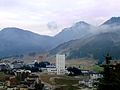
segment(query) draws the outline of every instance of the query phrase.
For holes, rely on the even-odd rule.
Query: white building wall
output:
[[[47,72],[50,74],[56,74],[57,71],[56,68],[47,68]]]
[[[61,75],[65,74],[65,55],[61,55],[57,54],[56,57],[56,63],[57,75]]]

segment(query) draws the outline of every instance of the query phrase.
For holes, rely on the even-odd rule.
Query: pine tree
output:
[[[101,81],[99,81],[97,90],[120,90],[120,63],[111,64],[110,61],[112,59],[111,56],[108,55],[104,58],[106,58],[106,64],[101,66],[104,68],[103,77],[103,78],[99,80]]]

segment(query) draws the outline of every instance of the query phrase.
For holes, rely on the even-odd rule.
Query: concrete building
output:
[[[65,55],[61,55],[57,54],[56,57],[56,63],[57,75],[64,75],[65,73]]]
[[[57,70],[55,65],[47,65],[46,68],[47,68],[47,72],[50,74],[56,74]]]

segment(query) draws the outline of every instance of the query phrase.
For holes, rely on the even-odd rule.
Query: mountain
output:
[[[65,42],[72,40],[79,39],[87,35],[90,35],[91,34],[90,29],[94,27],[93,26],[83,21],[79,21],[81,22],[78,22],[72,26],[73,27],[63,29],[63,30],[54,37],[56,41],[57,46],[58,45]]]
[[[48,52],[48,50],[50,54],[64,53],[66,54],[68,58],[75,58],[88,57],[92,57],[97,59],[99,58],[101,59],[105,53],[109,52],[113,55],[118,58],[120,58],[119,54],[120,52],[120,17],[112,17],[112,18],[108,20],[100,26],[99,27],[95,27],[85,22],[81,21],[76,23],[72,26],[68,28],[63,29],[62,31],[55,36],[54,37],[44,36],[46,35],[41,35],[25,30],[17,28],[4,28],[4,29],[0,31],[0,56],[14,55],[18,54],[22,54],[32,52]]]
[[[101,33],[97,35],[91,36],[87,38],[74,40],[64,43],[58,46],[52,50],[51,49],[50,54],[54,54],[58,53],[62,54],[66,54],[67,58],[71,59],[72,57],[72,59],[76,58],[91,57],[97,59],[102,59],[105,54],[109,52],[112,55],[116,58],[119,58],[120,60],[119,52],[120,54],[120,31],[116,32],[111,32]]]
[[[65,42],[76,39],[81,38],[88,34],[90,34],[89,30],[91,27],[92,26],[88,24],[82,21],[83,22],[79,22],[72,26],[72,27],[64,29],[64,30],[55,36],[53,37],[42,35],[37,34],[29,31],[17,28],[13,28],[11,27],[2,29],[0,32],[0,37],[1,35],[0,42],[1,42],[0,45],[0,54],[1,52],[0,56],[6,56],[11,55],[22,54],[32,52],[46,52],[54,48],[58,45]]]
[[[52,43],[49,41],[53,40],[53,38],[48,36],[41,35],[25,30],[24,30],[17,28],[5,28],[1,30],[0,33],[0,56],[14,55],[19,54],[27,53],[32,52],[44,52],[50,49],[51,47],[52,49]]]
[[[109,52],[114,58],[119,59],[120,59],[120,54],[119,56],[120,50],[120,28],[118,23],[120,22],[119,16],[118,18],[117,16],[118,20],[114,20],[117,18],[112,18],[109,20],[105,22],[107,23],[102,24],[103,26],[107,24],[108,25],[107,29],[105,26],[104,30],[106,30],[106,32],[99,32],[104,28],[98,27],[100,31],[98,31],[99,33],[89,36],[85,36],[85,37],[79,39],[73,40],[63,43],[59,45],[55,48],[50,51],[50,54],[54,54],[58,53],[62,54],[66,54],[67,58],[72,59],[70,58],[74,59],[76,58],[91,57],[97,59],[103,60],[105,54]],[[116,24],[116,27],[112,28],[111,29],[111,25],[113,25]],[[110,29],[112,30],[109,30]]]
[[[115,24],[115,26],[120,25],[120,17],[113,17],[103,23],[102,25],[110,25],[114,26]]]

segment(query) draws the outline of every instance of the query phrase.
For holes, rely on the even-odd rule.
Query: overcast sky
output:
[[[120,0],[0,0],[0,27],[1,29],[7,27],[17,27],[22,29],[26,29],[43,35],[43,34],[48,35],[54,35],[62,30],[62,28],[71,26],[72,25],[76,22],[81,21],[86,21],[86,22],[97,26],[104,22],[106,20],[112,17],[113,16],[120,16]]]

